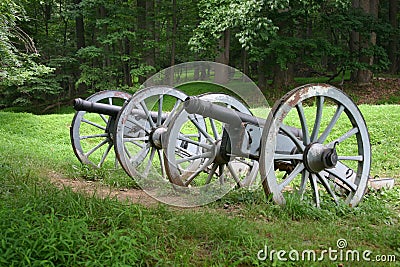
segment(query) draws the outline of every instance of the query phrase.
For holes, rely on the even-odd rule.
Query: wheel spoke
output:
[[[211,152],[205,152],[207,153],[196,154],[198,155],[193,155],[189,157],[184,158],[176,160],[177,165],[178,164],[182,164],[181,163],[197,159],[204,158],[209,158],[213,157],[213,153]]]
[[[171,120],[174,116],[178,108],[182,101],[183,100],[177,99],[172,110],[171,111],[168,115],[166,119],[162,124],[165,126],[168,126]]]
[[[131,158],[131,154],[129,153],[129,149],[126,147],[125,142],[123,145],[124,151],[126,155],[126,156],[129,160]]]
[[[284,125],[283,124],[280,128],[294,143],[296,146],[300,151],[304,151],[304,146],[302,142],[296,137],[288,126]]]
[[[149,130],[144,127],[144,126],[140,124],[136,121],[128,120],[129,122],[137,126],[142,129],[142,130],[146,132],[146,134],[150,134]]]
[[[143,173],[143,176],[146,177],[148,176],[151,166],[152,166],[152,162],[153,162],[156,150],[153,146],[151,149],[151,150],[149,158],[147,162],[146,167]]]
[[[296,105],[296,109],[301,123],[303,138],[303,143],[304,145],[308,145],[310,142],[310,138],[307,124],[305,116],[303,107],[301,102],[300,101],[298,105]]]
[[[93,138],[106,137],[108,137],[108,134],[106,133],[102,133],[104,134],[98,134],[85,136],[81,136],[79,137],[80,139],[81,140]]]
[[[124,139],[124,143],[129,143],[133,144],[138,147],[142,148],[146,146],[146,144],[145,143],[141,143],[134,141],[125,142],[127,141],[125,140]]]
[[[100,129],[105,131],[106,129],[106,127],[104,126],[102,126],[98,124],[88,120],[84,118],[83,117],[82,122],[84,122],[91,125],[96,127]]]
[[[303,199],[303,198],[307,184],[308,179],[309,179],[310,174],[305,168],[302,173],[302,176],[299,190],[298,194],[299,193],[301,199]]]
[[[320,143],[324,143],[326,139],[331,132],[339,118],[341,114],[344,110],[344,106],[342,105],[338,105],[338,106],[335,113],[326,129],[325,130],[318,139],[319,144]]]
[[[148,153],[150,145],[148,144],[142,148],[138,153],[135,154],[137,155],[129,160],[133,167],[136,168],[139,164],[143,162],[143,161],[146,157]]]
[[[352,136],[358,133],[359,131],[360,130],[356,127],[353,128],[338,138],[327,144],[328,147],[332,148],[335,144],[339,144],[343,142]]]
[[[311,180],[310,178],[311,184],[311,186],[313,190],[313,193],[315,201],[316,207],[320,208],[320,199],[318,186],[316,176],[315,174],[311,174]]]
[[[175,148],[175,152],[178,156],[183,157],[189,157],[193,155],[194,154],[189,151],[179,146],[176,146]]]
[[[198,134],[184,134],[185,137],[190,138],[200,138],[200,135]]]
[[[158,149],[157,148],[157,153],[160,161],[161,169],[161,174],[164,179],[166,178],[165,169],[165,165],[164,158],[162,154],[162,151]]]
[[[85,156],[88,157],[94,152],[101,147],[107,143],[108,143],[108,139],[105,139],[96,146],[86,153]]]
[[[101,167],[110,151],[113,145],[113,143],[109,143],[109,144],[100,161],[98,165],[99,169]]]
[[[160,126],[162,123],[162,113],[163,109],[162,111],[163,105],[163,95],[161,94],[159,98],[158,112],[157,119],[157,126]]]
[[[235,157],[235,160],[241,163],[248,165],[249,167],[253,167],[254,166],[254,162],[252,160],[250,161],[246,161],[245,159],[237,157],[236,159]]]
[[[209,119],[211,126],[211,127],[215,140],[218,140],[219,139],[219,135],[216,127],[215,122],[212,118],[209,118]]]
[[[325,177],[317,173],[316,175],[319,180],[322,184],[326,190],[330,195],[333,199],[336,204],[338,205],[339,203],[338,199],[336,195],[330,186],[328,182]]]
[[[322,96],[317,96],[317,101],[316,99],[317,105],[316,116],[313,129],[310,140],[311,142],[315,142],[317,138],[319,131],[322,118],[323,107],[324,103],[324,97]]]
[[[182,133],[182,135],[179,135],[178,139],[195,145],[208,149],[211,149],[212,147],[213,146],[205,143],[202,143],[198,141],[190,139],[191,138],[186,138],[186,135],[185,137]]]
[[[207,133],[205,129],[202,128],[200,124],[196,121],[196,119],[191,116],[189,118],[190,120],[203,135],[212,143],[214,143],[215,139],[214,139]]]
[[[108,119],[104,116],[106,115],[100,114],[99,115],[106,124],[108,124]]]
[[[283,190],[297,175],[305,169],[305,167],[303,163],[299,163],[295,168],[285,179],[279,186],[280,191],[284,191]]]
[[[239,178],[232,165],[232,162],[228,162],[227,165],[228,169],[230,172],[236,183],[241,187],[243,187],[243,186]]]
[[[303,154],[283,154],[275,153],[274,156],[274,160],[303,160]]]
[[[149,140],[149,137],[147,136],[144,136],[140,137],[125,137],[123,138],[124,142],[131,142],[133,143],[137,141],[142,141],[144,142]]]
[[[345,160],[356,161],[360,161],[360,162],[364,160],[363,156],[362,155],[359,155],[355,156],[338,156],[338,160]]]
[[[215,162],[212,166],[211,170],[210,171],[206,180],[205,184],[209,184],[210,183],[212,178],[216,172],[217,168],[218,168],[218,164],[215,164]]]
[[[154,128],[156,127],[156,125],[153,120],[149,111],[144,101],[141,101],[140,104],[144,111],[147,117],[147,121],[149,121],[151,127]]]
[[[210,165],[213,160],[209,158],[201,167],[196,170],[196,172],[192,173],[187,179],[184,183],[185,186],[188,186],[198,174],[202,172]]]

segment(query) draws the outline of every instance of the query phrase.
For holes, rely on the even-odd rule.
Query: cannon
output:
[[[211,184],[245,187],[257,186],[260,182],[266,194],[276,203],[284,205],[288,197],[297,196],[302,200],[312,200],[318,208],[323,201],[331,200],[337,203],[343,201],[352,207],[359,203],[367,187],[371,158],[368,130],[361,112],[351,99],[338,89],[327,84],[310,84],[292,90],[275,103],[271,110],[261,110],[262,114],[256,116],[240,100],[225,94],[209,94],[190,96],[172,87],[162,86],[147,87],[132,95],[115,91],[99,92],[85,100],[78,99],[73,102],[77,110],[71,126],[71,140],[75,154],[81,162],[98,167],[111,163],[121,165],[127,174],[135,179],[147,178],[152,171],[161,172],[161,177],[175,188],[206,188],[198,193],[206,192]]]
[[[180,105],[188,96],[177,89],[166,86],[156,86],[143,89],[132,95],[116,91],[105,91],[97,93],[85,100],[81,99],[74,99],[73,106],[76,111],[70,130],[71,141],[76,156],[82,163],[91,165],[100,168],[106,163],[113,163],[115,168],[119,163],[129,176],[137,178],[149,176],[150,170],[159,171],[165,179],[165,167],[162,149],[162,137],[167,130],[172,118]],[[230,105],[245,113],[250,114],[250,110],[231,96],[216,94],[208,94],[209,99],[217,99]],[[197,147],[184,140],[176,144],[182,154],[189,155],[196,154]],[[189,175],[198,168],[201,161],[194,159],[187,162],[184,167],[182,176]],[[201,128],[206,128],[205,121],[201,118],[197,122]],[[192,133],[189,135],[181,134],[188,139],[200,133]],[[115,153],[110,152],[114,148]]]
[[[189,97],[185,100],[183,108],[173,117],[171,125],[165,135],[164,148],[167,175],[171,182],[179,186],[202,186],[215,180],[226,180],[225,172],[231,173],[236,183],[240,182],[233,167],[233,161],[243,162],[247,160],[252,165],[258,165],[264,192],[279,204],[285,204],[287,198],[295,195],[302,199],[311,199],[318,208],[323,200],[331,200],[337,203],[342,201],[351,206],[357,205],[362,198],[367,187],[371,161],[371,152],[368,131],[361,112],[353,101],[340,90],[325,84],[310,84],[292,90],[279,100],[266,115],[264,119],[228,109],[199,97]],[[184,158],[176,150],[176,142],[180,140],[179,132],[184,128],[188,128],[190,123],[203,135],[197,142],[199,154]],[[225,123],[221,139],[211,135],[194,122],[192,118],[200,115],[210,120]],[[180,175],[180,164],[191,158],[203,158],[198,170],[191,175],[184,177]],[[206,177],[202,176],[203,172],[207,173]]]

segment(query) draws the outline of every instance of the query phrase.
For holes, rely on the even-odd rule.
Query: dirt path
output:
[[[147,206],[153,206],[158,204],[159,202],[145,193],[145,192],[139,189],[119,189],[113,188],[109,186],[103,185],[97,182],[87,181],[75,179],[67,178],[55,172],[51,172],[49,175],[51,183],[55,185],[58,189],[63,189],[66,187],[70,188],[75,192],[83,193],[91,196],[95,196],[103,198],[115,198],[121,201],[127,201],[131,203],[140,204]]]

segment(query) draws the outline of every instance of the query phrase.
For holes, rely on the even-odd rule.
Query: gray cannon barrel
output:
[[[198,97],[191,96],[185,99],[184,106],[185,110],[190,114],[197,114],[201,115],[205,117],[209,117],[228,124],[235,125],[239,125],[243,123],[249,123],[261,127],[263,127],[265,123],[265,120],[260,118],[243,113],[211,102],[199,99]]]
[[[118,113],[121,109],[121,108],[122,107],[113,105],[94,102],[89,101],[81,99],[82,98],[76,98],[78,99],[74,99],[73,104],[74,109],[77,111],[84,111],[94,113],[102,114],[116,117]]]
[[[100,103],[84,100],[80,98],[76,98],[78,99],[74,99],[73,106],[76,111],[83,111],[107,115],[115,117],[117,116],[122,107],[114,105]],[[140,118],[147,119],[147,114],[142,110],[138,109],[134,109],[130,111],[132,115],[142,117]],[[155,123],[158,119],[158,112],[150,111],[149,110],[149,114]],[[161,115],[161,124],[165,121],[169,114],[164,112]]]
[[[197,114],[201,115],[205,117],[209,117],[228,124],[235,126],[239,126],[243,123],[247,123],[263,128],[267,120],[249,115],[211,102],[199,99],[198,97],[191,96],[185,99],[184,106],[185,110],[190,114]],[[291,126],[286,126],[294,135],[302,140],[303,136],[302,130]]]

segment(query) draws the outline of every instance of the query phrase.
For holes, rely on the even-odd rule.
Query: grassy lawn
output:
[[[120,201],[113,198],[101,198],[74,192],[69,189],[60,190],[50,183],[50,177],[55,174],[72,179],[85,179],[117,187],[132,188],[137,184],[121,170],[94,170],[80,165],[71,148],[69,137],[69,128],[73,114],[39,116],[26,113],[16,113],[0,112],[0,266],[132,266],[141,265],[176,266],[251,266],[255,265],[294,266],[359,266],[398,266],[400,259],[400,160],[400,124],[399,120],[400,106],[396,105],[368,106],[363,104],[360,108],[365,117],[370,133],[373,157],[371,175],[396,178],[396,186],[393,190],[369,191],[360,205],[352,209],[345,206],[329,206],[323,209],[317,209],[292,199],[283,207],[268,203],[262,190],[248,191],[244,189],[232,191],[221,200],[200,208],[188,209],[173,208],[162,204],[147,206]],[[301,260],[302,252],[311,250],[316,253],[316,260]],[[359,251],[360,260],[346,260],[347,251]],[[318,258],[330,249],[337,250],[330,259],[326,253],[321,263]],[[339,239],[345,239],[348,245],[341,250],[337,243]],[[362,259],[362,254],[371,250],[370,262]],[[287,252],[282,257],[289,261],[278,260],[278,250]],[[374,261],[380,255],[389,262],[380,263]],[[259,261],[258,257],[274,255],[273,264],[269,257]],[[266,111],[255,110],[261,118]],[[295,258],[299,252],[299,261],[290,260]],[[396,256],[396,263],[390,255]]]

